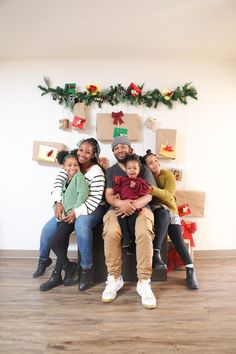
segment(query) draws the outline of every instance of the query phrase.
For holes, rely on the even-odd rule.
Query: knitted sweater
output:
[[[167,207],[173,214],[178,215],[178,210],[176,204],[175,196],[174,196],[176,188],[176,181],[175,177],[172,172],[164,170],[161,170],[159,175],[158,176],[154,176],[156,183],[157,187],[153,186],[151,194],[153,195],[152,205],[153,205],[155,209],[155,205],[160,204],[161,204]]]
[[[86,180],[81,172],[77,172],[73,177],[66,189],[64,185],[64,189],[62,195],[62,204],[66,213],[76,208],[77,208],[84,203],[87,198],[89,194],[89,189]]]
[[[76,216],[76,218],[81,215],[88,215],[92,213],[98,206],[102,201],[105,183],[105,177],[103,171],[99,165],[93,165],[84,175],[85,178],[89,187],[89,193],[88,197],[80,207],[74,209]],[[57,201],[61,201],[61,195],[63,186],[67,180],[68,177],[64,170],[60,170],[56,178],[53,188],[52,193],[52,199],[54,204]]]

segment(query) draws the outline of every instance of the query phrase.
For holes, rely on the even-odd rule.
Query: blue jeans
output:
[[[80,253],[81,259],[81,267],[84,269],[90,268],[93,264],[92,246],[93,242],[93,228],[97,225],[102,222],[103,217],[107,210],[104,206],[98,206],[92,214],[88,215],[82,215],[77,218],[75,224],[75,231],[77,239],[78,248]],[[40,240],[40,245],[39,256],[40,260],[45,261],[49,258],[51,240],[57,230],[58,222],[54,216],[46,223],[42,230]]]

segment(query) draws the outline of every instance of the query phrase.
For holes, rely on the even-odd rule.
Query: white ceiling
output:
[[[236,60],[236,0],[97,0],[0,0],[0,59],[42,59],[65,58],[102,58],[123,58],[127,59],[138,58],[164,58],[231,59]]]

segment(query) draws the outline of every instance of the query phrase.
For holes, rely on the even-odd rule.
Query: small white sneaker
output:
[[[137,285],[136,289],[138,293],[141,297],[141,300],[142,304],[144,307],[149,309],[156,308],[157,305],[155,296],[154,295],[152,291],[150,283],[150,279],[144,279],[142,280],[137,282]]]
[[[114,278],[116,277],[109,275],[108,275],[105,288],[102,295],[102,301],[105,302],[109,302],[113,301],[116,297],[117,295],[117,291],[121,289],[123,287],[124,283],[124,282],[121,276],[117,279]]]

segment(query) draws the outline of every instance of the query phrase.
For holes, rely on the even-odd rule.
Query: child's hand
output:
[[[74,211],[70,211],[67,215],[63,220],[65,222],[71,224],[69,223],[74,223],[76,219],[76,216]]]
[[[63,218],[64,212],[64,208],[60,202],[57,202],[55,206],[54,212],[56,219],[61,220]]]

